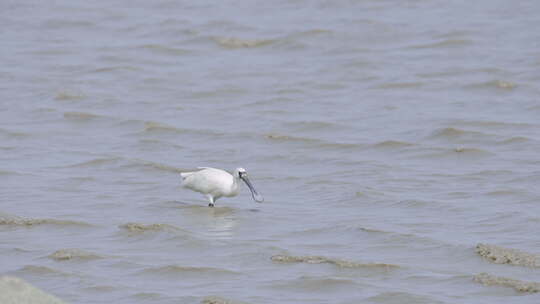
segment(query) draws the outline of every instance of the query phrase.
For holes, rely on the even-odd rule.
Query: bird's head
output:
[[[263,202],[264,200],[263,196],[258,193],[250,181],[248,177],[248,175],[245,169],[243,168],[236,168],[234,172],[234,177],[243,180],[250,190],[253,198],[256,202]]]
[[[236,168],[234,172],[234,177],[237,178],[242,178],[243,176],[247,176],[247,173],[245,169],[240,167],[238,168]]]

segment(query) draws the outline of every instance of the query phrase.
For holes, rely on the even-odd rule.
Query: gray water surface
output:
[[[472,279],[481,272],[531,282],[540,282],[539,268],[495,264],[474,253],[479,242],[540,254],[540,204],[540,87],[540,2],[536,1],[322,1],[104,1],[1,1],[0,7],[0,273],[20,277],[69,303],[199,303],[212,300],[257,303],[539,303],[540,295],[502,286],[481,284]],[[262,205],[253,202],[246,186],[238,197],[218,200],[215,208],[208,208],[204,196],[181,188],[179,171],[199,166],[247,169],[255,186],[266,198]]]

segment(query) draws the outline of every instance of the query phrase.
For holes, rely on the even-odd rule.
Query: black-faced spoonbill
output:
[[[209,207],[214,207],[215,201],[222,196],[229,197],[235,197],[239,192],[239,179],[242,179],[250,189],[254,201],[261,203],[264,199],[255,189],[248,178],[246,170],[242,168],[238,168],[234,170],[233,175],[223,170],[207,167],[199,167],[199,171],[181,173],[182,181],[182,186],[184,187],[206,195],[209,201]]]

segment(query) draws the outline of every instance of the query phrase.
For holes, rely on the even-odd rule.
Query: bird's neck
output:
[[[239,187],[239,179],[238,177],[234,177],[233,180],[233,188],[232,186],[233,192],[237,192]]]

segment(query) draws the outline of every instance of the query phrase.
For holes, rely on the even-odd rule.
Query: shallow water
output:
[[[537,258],[540,251],[540,187],[540,116],[539,1],[456,1],[444,3],[423,0],[393,1],[308,1],[238,2],[116,1],[98,4],[59,0],[53,3],[6,1],[0,3],[0,199],[0,274],[19,277],[69,303],[218,303],[226,301],[245,303],[538,303],[540,296],[532,287],[540,281],[540,271],[511,259],[505,264],[491,263],[503,259],[496,252],[518,252]],[[263,204],[253,203],[246,187],[236,198],[221,198],[212,210],[202,196],[179,187],[181,171],[199,166],[247,169],[255,186],[266,197]],[[483,256],[476,253],[478,243],[491,251]]]

